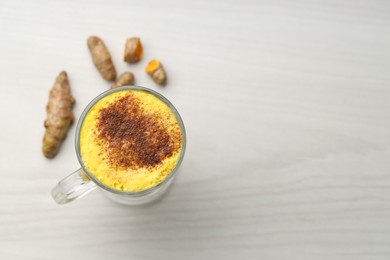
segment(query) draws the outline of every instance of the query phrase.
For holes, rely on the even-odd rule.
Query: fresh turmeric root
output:
[[[134,85],[135,77],[134,79],[134,74],[130,72],[124,72],[124,73],[120,75],[120,76],[116,81],[111,87],[112,88],[114,88],[127,85]]]
[[[106,80],[110,81],[114,81],[116,77],[116,71],[111,58],[110,54],[102,40],[99,37],[95,36],[90,36],[87,41],[88,47],[92,57],[93,62],[103,78]]]
[[[72,108],[75,102],[74,98],[70,94],[70,88],[66,72],[62,71],[58,76],[49,94],[49,101],[46,107],[47,113],[47,118],[44,123],[46,129],[45,134],[43,140],[43,145],[42,150],[45,157],[49,158],[53,158],[57,153],[62,142],[65,138],[68,130],[74,120],[74,116],[72,112]]]
[[[160,61],[156,60],[151,60],[153,61],[150,61],[145,70],[152,78],[155,83],[159,85],[165,85],[166,81],[166,74],[164,69]]]
[[[132,37],[132,38],[127,39],[125,46],[124,57],[124,61],[128,62],[129,63],[134,63],[140,60],[142,57],[143,50],[140,38],[136,37]]]

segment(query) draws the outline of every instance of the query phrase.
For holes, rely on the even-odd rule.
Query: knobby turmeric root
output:
[[[95,36],[90,36],[87,41],[88,47],[92,57],[93,62],[103,78],[109,81],[111,81],[115,80],[116,76],[116,71],[111,58],[110,54],[102,40],[99,37]]]
[[[116,81],[111,87],[112,88],[114,88],[127,85],[134,85],[135,77],[134,79],[134,74],[130,72],[124,72],[124,73],[120,75],[120,76]]]
[[[46,129],[45,134],[43,140],[43,145],[42,150],[45,157],[49,158],[53,158],[57,153],[62,142],[65,138],[68,130],[74,120],[74,116],[72,112],[72,108],[75,102],[74,98],[70,94],[70,88],[66,72],[62,71],[58,76],[49,94],[49,101],[46,107],[47,113],[47,118],[44,123]]]
[[[124,58],[124,62],[125,61],[129,63],[134,63],[138,61],[142,58],[142,54],[143,50],[140,38],[136,37],[128,38],[125,44]]]
[[[145,69],[147,73],[152,77],[153,81],[159,85],[164,85],[166,82],[166,74],[164,69],[160,61],[156,60],[151,60]]]

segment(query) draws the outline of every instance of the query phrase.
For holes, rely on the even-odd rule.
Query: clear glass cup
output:
[[[80,198],[96,188],[104,192],[107,197],[116,202],[127,205],[137,205],[149,203],[157,200],[165,193],[171,184],[182,161],[185,152],[186,142],[186,135],[183,122],[179,114],[173,105],[164,97],[160,94],[150,89],[137,86],[124,86],[108,90],[101,94],[91,101],[84,110],[77,124],[76,133],[76,143],[75,141],[77,157],[80,163],[81,168],[66,177],[57,184],[53,189],[51,193],[54,200],[59,204],[65,204]],[[88,171],[81,158],[80,147],[79,143],[80,139],[80,130],[85,117],[91,108],[102,98],[112,93],[123,90],[134,90],[143,91],[153,95],[158,98],[169,107],[176,117],[179,124],[182,137],[182,146],[178,160],[174,168],[169,175],[157,184],[144,190],[134,192],[117,190],[105,185],[95,178],[93,174]]]

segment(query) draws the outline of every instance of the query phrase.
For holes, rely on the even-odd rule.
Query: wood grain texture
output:
[[[117,1],[86,0],[78,1],[30,1],[10,0],[0,2],[0,78],[1,98],[0,107],[1,129],[0,250],[0,259],[333,259],[390,259],[390,3],[386,1],[289,1],[285,0],[269,1]],[[68,73],[73,95],[77,101],[74,111],[77,118],[91,99],[109,87],[110,83],[103,81],[93,65],[86,44],[87,37],[93,34],[101,36],[110,51],[118,73],[129,70],[135,73],[136,84],[152,88],[169,98],[181,113],[187,129],[188,149],[177,179],[169,193],[158,203],[143,207],[123,207],[110,202],[98,190],[67,206],[58,206],[50,199],[50,190],[57,181],[79,167],[74,150],[74,125],[57,157],[50,161],[43,158],[40,151],[48,92],[58,72],[64,68]],[[144,46],[144,58],[138,65],[128,65],[122,61],[125,39],[132,36],[140,36]],[[147,62],[154,58],[161,59],[168,74],[168,85],[164,88],[157,87],[144,72]]]

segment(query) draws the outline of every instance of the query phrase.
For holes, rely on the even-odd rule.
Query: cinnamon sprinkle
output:
[[[97,138],[106,148],[107,159],[112,167],[123,169],[138,169],[144,167],[153,167],[159,165],[164,159],[169,157],[180,148],[181,142],[181,136],[176,134],[170,134],[164,126],[164,119],[153,113],[145,114],[140,107],[140,101],[131,93],[119,98],[104,108],[100,109],[97,124]]]

